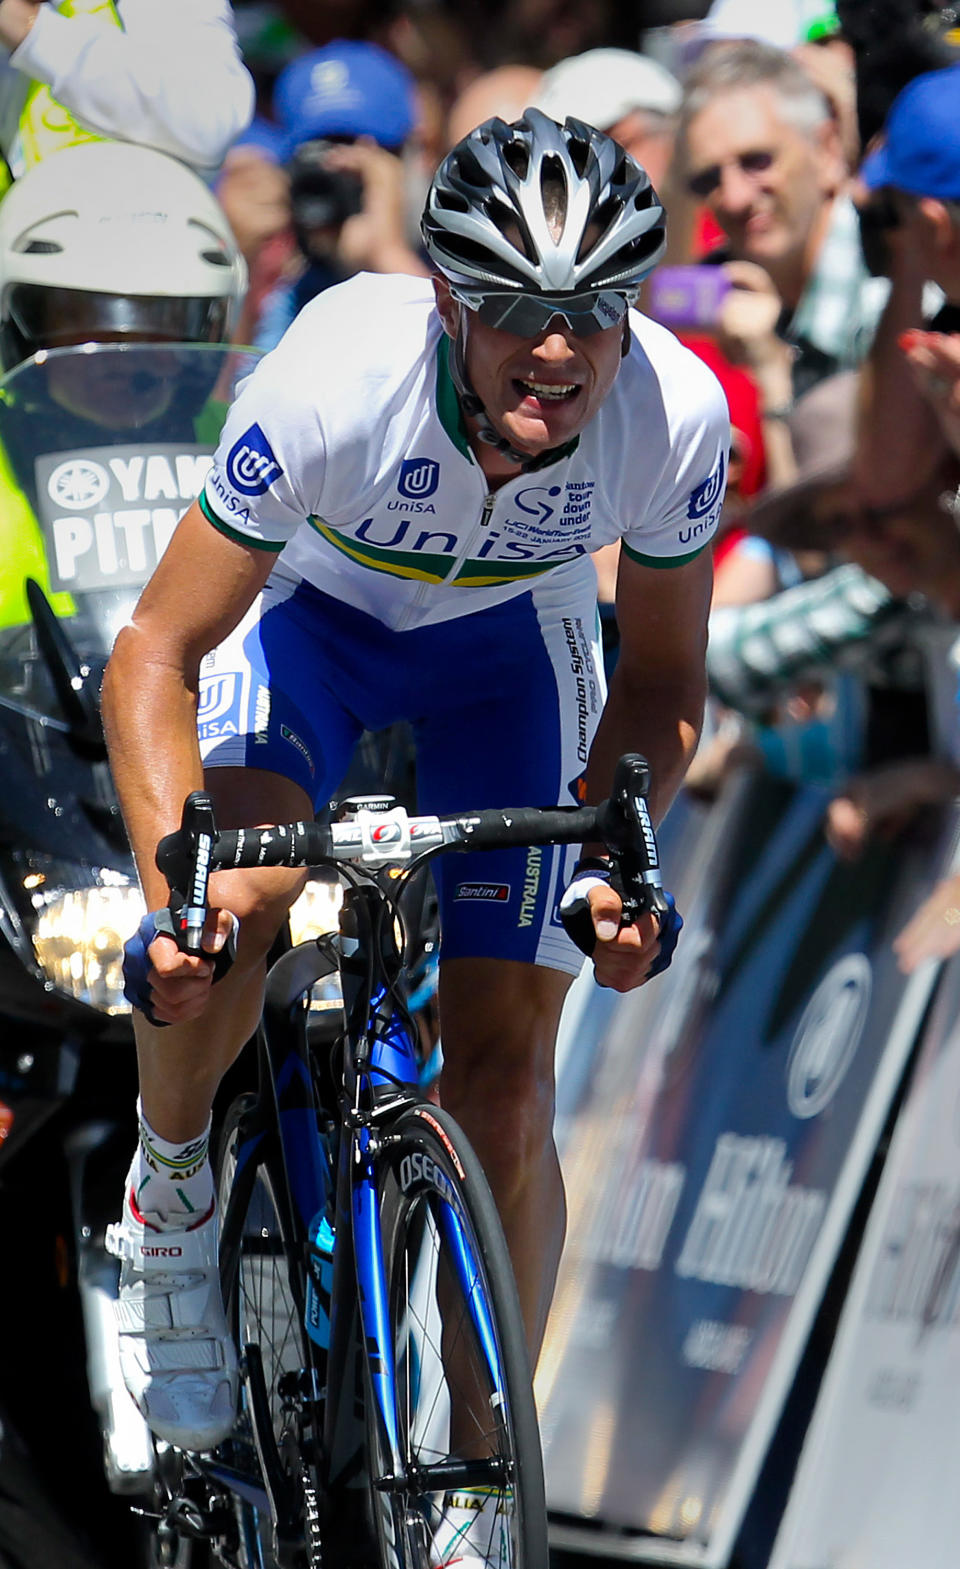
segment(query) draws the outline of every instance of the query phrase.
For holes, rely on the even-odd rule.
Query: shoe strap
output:
[[[114,1257],[130,1263],[141,1273],[171,1273],[194,1269],[205,1270],[216,1267],[218,1260],[216,1224],[203,1224],[192,1230],[160,1231],[146,1228],[126,1219],[106,1227],[105,1250]]]

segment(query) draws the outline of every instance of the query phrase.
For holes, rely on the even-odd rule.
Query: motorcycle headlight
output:
[[[343,890],[339,884],[309,879],[289,912],[291,940],[296,945],[338,929],[339,911],[342,904]]]
[[[27,920],[35,956],[47,980],[60,991],[111,1016],[132,1011],[123,994],[122,962],[124,945],[136,930],[146,910],[140,889],[133,879],[109,868],[71,867],[58,862],[31,858],[29,866],[21,865],[19,877],[23,900],[32,908],[33,920]],[[338,885],[309,880],[290,912],[291,933],[294,944],[309,940],[337,928],[342,891]],[[335,976],[320,981],[310,1001],[313,1009],[339,1008],[342,1004]]]
[[[339,884],[309,879],[289,912],[291,939],[294,945],[309,941],[337,929],[343,890]],[[343,1008],[338,976],[330,975],[322,978],[312,989],[309,1002],[310,1012],[336,1014]]]
[[[136,930],[146,910],[138,884],[123,874],[107,868],[63,868],[53,864],[43,869],[36,868],[22,875],[22,885],[34,910],[32,938],[35,955],[48,981],[62,992],[104,1013],[115,1014],[130,1013],[130,1005],[123,996],[122,960],[124,944]]]

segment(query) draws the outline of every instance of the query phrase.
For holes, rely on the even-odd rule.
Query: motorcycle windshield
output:
[[[50,641],[40,623],[55,618],[58,637],[75,661],[75,676],[95,693],[118,630],[128,620],[180,517],[201,491],[237,383],[252,370],[256,356],[249,351],[204,344],[130,343],[80,345],[41,352],[0,379],[0,702],[56,722],[65,722],[62,673],[51,669]]]

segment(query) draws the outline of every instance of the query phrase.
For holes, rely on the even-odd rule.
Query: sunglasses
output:
[[[687,187],[690,193],[702,199],[708,198],[720,187],[724,167],[729,165],[717,165],[710,166],[687,179]],[[774,154],[766,150],[757,150],[739,155],[728,163],[737,167],[745,174],[754,175],[762,173],[770,169],[774,161]]]
[[[576,294],[542,295],[496,292],[479,295],[457,294],[457,298],[476,314],[484,324],[524,338],[537,338],[557,316],[561,317],[574,335],[585,337],[623,323],[630,303],[624,295],[610,291]]]

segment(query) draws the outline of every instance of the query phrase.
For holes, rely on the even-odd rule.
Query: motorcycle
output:
[[[186,1521],[164,1525],[179,1459],[152,1438],[122,1383],[114,1318],[119,1266],[103,1249],[105,1227],[116,1217],[135,1136],[136,1069],[130,1011],[122,993],[123,946],[145,911],[109,768],[99,712],[99,692],[107,657],[183,512],[201,491],[236,384],[254,367],[254,355],[216,345],[84,345],[42,352],[0,380],[0,1224],[9,1262],[0,1302],[0,1569],[26,1569],[49,1560],[76,1569],[131,1569],[158,1564],[201,1569],[209,1557]],[[410,891],[412,1010],[420,1017],[427,1083],[437,1074],[436,901],[427,880]],[[362,738],[343,789],[389,791],[413,808],[412,750],[405,726]],[[289,940],[300,941],[336,925],[336,887],[312,878],[290,914]],[[334,980],[313,990],[310,1018],[316,1040],[333,1039],[340,1024],[340,998]],[[199,712],[206,725],[230,726],[216,681],[201,678]]]
[[[164,1506],[176,1489],[176,1456],[154,1442],[122,1383],[114,1318],[119,1266],[103,1249],[105,1226],[115,1219],[136,1134],[136,1071],[130,1009],[122,994],[123,946],[145,909],[109,770],[97,700],[107,657],[183,512],[202,489],[228,406],[256,357],[220,345],[86,345],[42,352],[0,379],[0,1228],[9,1261],[0,1302],[0,1569],[33,1569],[41,1561],[74,1569],[138,1569],[160,1564],[202,1569],[209,1556],[186,1522],[164,1527]],[[404,727],[362,739],[345,790],[388,789],[412,808],[411,748]],[[436,1045],[436,911],[429,884],[417,891],[407,920],[418,954],[411,1006],[421,1018],[425,1049]],[[335,925],[336,888],[311,879],[290,915],[290,939],[297,942]],[[340,996],[333,981],[311,998],[311,1024],[319,1040],[334,1036],[340,1020]],[[219,709],[217,683],[201,679],[200,714],[208,725],[232,722]]]
[[[143,904],[109,771],[97,696],[109,651],[185,508],[200,493],[236,383],[253,367],[253,356],[219,345],[85,345],[42,352],[0,380],[0,1167],[0,1217],[7,1261],[0,1301],[0,1566],[17,1569],[49,1561],[96,1569],[174,1561],[200,1563],[200,1554],[174,1560],[148,1525],[138,1526],[131,1502],[150,1512],[158,1461],[152,1440],[120,1377],[113,1312],[118,1266],[103,1250],[104,1227],[115,1217],[135,1136],[136,1073],[129,1006],[122,997],[122,945],[141,919]]]

